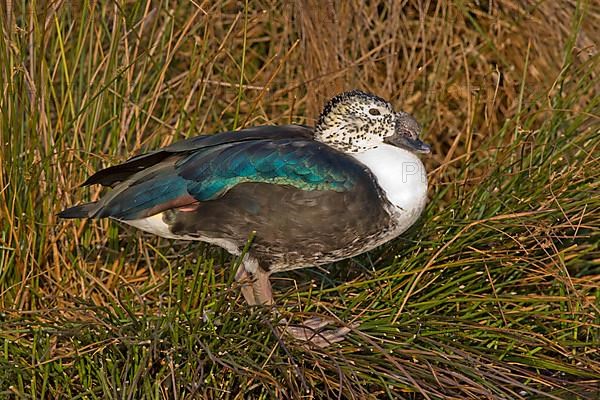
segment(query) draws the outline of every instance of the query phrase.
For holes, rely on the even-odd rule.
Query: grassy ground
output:
[[[125,1],[11,1],[0,4],[0,161],[0,398],[418,398],[437,399],[598,398],[600,391],[600,119],[600,1],[519,1],[385,2],[299,0],[295,2]],[[216,248],[156,239],[112,222],[58,221],[54,214],[66,206],[99,196],[99,189],[78,189],[78,185],[96,169],[124,159],[129,155],[193,135],[267,123],[313,122],[324,99],[338,91],[356,87],[373,91],[413,114],[426,126],[425,140],[433,145],[433,155],[425,160],[431,177],[431,201],[419,225],[393,243],[361,257],[324,268],[281,274],[275,283],[276,299],[284,316],[299,321],[314,313],[362,323],[346,341],[326,349],[311,349],[274,334],[275,316],[246,308],[232,280],[234,259]]]

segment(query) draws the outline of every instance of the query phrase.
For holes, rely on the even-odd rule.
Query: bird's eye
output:
[[[381,114],[379,110],[375,108],[371,108],[369,111],[370,114],[376,116]]]

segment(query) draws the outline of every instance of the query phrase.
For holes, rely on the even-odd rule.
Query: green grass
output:
[[[292,4],[224,2],[219,5],[161,1],[43,3],[16,0],[0,6],[0,94],[0,398],[353,398],[504,399],[527,398],[597,398],[600,392],[600,101],[598,48],[588,46],[600,21],[598,1],[569,1],[556,10],[550,1],[526,10],[518,2],[500,1],[492,10],[467,1],[422,9],[412,6],[398,9],[352,1],[336,10],[311,6],[312,0]],[[327,94],[354,86],[373,91],[414,114],[426,127],[426,138],[435,153],[425,161],[430,172],[430,203],[418,224],[399,239],[368,254],[324,268],[297,271],[275,276],[275,297],[282,316],[297,322],[315,314],[361,324],[342,344],[315,350],[276,334],[277,318],[271,312],[246,308],[233,279],[235,260],[218,248],[157,239],[108,221],[62,222],[54,215],[64,207],[99,195],[99,190],[76,187],[96,169],[124,159],[129,155],[193,135],[267,123],[309,122]]]

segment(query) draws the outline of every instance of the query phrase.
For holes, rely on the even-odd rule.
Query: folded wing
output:
[[[86,184],[99,183],[113,187],[112,191],[96,203],[81,205],[65,210],[59,215],[66,218],[87,217],[110,217],[123,220],[144,218],[169,209],[178,208],[189,208],[199,203],[218,199],[234,187],[246,183],[263,183],[294,187],[305,191],[327,190],[337,192],[351,191],[356,183],[370,177],[365,167],[351,157],[339,152],[311,139],[308,128],[298,126],[254,128],[235,133],[227,133],[190,139],[154,152],[132,158],[123,164],[100,171],[89,179]]]

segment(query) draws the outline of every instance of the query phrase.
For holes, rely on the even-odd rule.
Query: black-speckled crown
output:
[[[384,103],[388,103],[387,101],[380,97],[373,94],[362,91],[357,89],[354,89],[349,91],[343,92],[335,96],[328,101],[323,108],[322,112],[321,112],[317,123],[317,127],[322,125],[325,121],[324,120],[325,116],[330,113],[333,108],[340,103],[347,101],[352,98],[356,97],[363,100],[368,101],[378,101]]]

